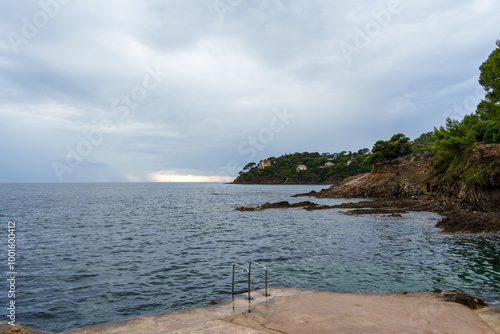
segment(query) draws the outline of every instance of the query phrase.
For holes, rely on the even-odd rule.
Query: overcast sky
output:
[[[0,3],[0,182],[203,181],[214,175],[234,177],[245,164],[285,153],[356,151],[401,131],[412,139],[444,123],[445,117],[460,118],[473,111],[484,94],[478,83],[479,66],[495,48],[495,41],[500,38],[500,1],[492,0],[400,0],[361,1],[338,0],[136,0],[51,0],[31,1],[5,0]]]

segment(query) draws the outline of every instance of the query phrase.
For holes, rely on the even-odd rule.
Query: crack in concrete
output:
[[[249,323],[255,323],[259,326],[255,326],[254,329],[256,329],[261,330],[259,329],[264,329],[269,332],[272,333],[289,334],[286,332],[281,331],[271,328],[267,327],[267,326],[255,319],[253,319],[249,317],[250,313],[243,313],[242,315],[246,318]],[[257,327],[260,326],[261,328]]]
[[[266,329],[271,331],[275,333],[288,334],[287,332],[279,331],[275,329],[270,328],[264,325],[259,323],[260,325]]]

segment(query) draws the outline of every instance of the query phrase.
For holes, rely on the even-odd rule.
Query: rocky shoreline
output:
[[[354,209],[343,213],[347,215],[380,215],[384,217],[401,217],[401,214],[412,212],[436,212],[442,214],[438,209],[440,204],[431,196],[423,196],[419,198],[385,199],[378,199],[367,201],[345,203],[337,205],[322,205],[309,201],[303,201],[296,203],[291,203],[284,201],[273,203],[265,203],[258,207],[237,207],[235,211],[259,211],[273,209],[302,208],[309,211],[333,209]],[[496,212],[477,212],[463,213],[459,213],[443,214],[446,216],[442,220],[437,223],[436,227],[441,228],[443,233],[450,234],[483,234],[500,235],[500,215]],[[295,195],[293,197],[309,196],[312,197],[318,192],[313,192]]]
[[[347,208],[352,208],[356,210],[346,212],[346,214],[394,214],[419,211],[434,212],[444,215],[444,218],[437,223],[435,227],[442,228],[442,233],[451,234],[485,234],[500,235],[500,216],[498,212],[471,212],[449,213],[440,212],[439,208],[439,204],[434,198],[429,196],[429,197],[410,199],[379,199],[372,201],[366,201],[355,203],[348,203],[340,205],[340,207]]]
[[[268,209],[301,207],[309,211],[342,208],[355,209],[344,213],[350,215],[377,214],[395,217],[409,211],[425,211],[439,213],[445,217],[435,226],[443,229],[443,233],[478,234],[500,234],[500,144],[486,144],[478,143],[471,152],[461,158],[464,170],[475,171],[483,176],[482,184],[466,181],[470,175],[460,175],[453,178],[437,178],[433,159],[416,156],[405,156],[389,161],[380,162],[374,165],[371,172],[350,177],[326,189],[292,196],[294,197],[333,198],[364,198],[373,200],[332,206],[319,205],[309,201],[292,204],[286,202],[266,203],[256,208],[246,208],[242,207],[235,209],[241,211],[256,211]]]
[[[474,212],[470,213],[456,213],[446,217],[437,223],[436,227],[443,228],[443,232],[458,234],[495,234],[500,235],[500,214],[497,212]]]

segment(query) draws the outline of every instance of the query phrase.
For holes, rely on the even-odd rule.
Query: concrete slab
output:
[[[256,291],[252,291],[251,295],[254,299],[248,301],[246,294],[239,295],[235,296],[234,301],[231,297],[218,300],[220,304],[162,313],[150,315],[119,321],[76,329],[65,332],[63,334],[84,334],[97,333],[102,334],[171,333],[179,334],[184,333],[239,333],[243,334],[266,333],[256,329],[238,325],[222,320],[227,316],[249,312],[254,307],[260,304],[264,304],[272,299],[289,296],[295,296],[312,292],[304,289],[297,289],[276,288],[274,289],[269,289],[271,296],[265,298],[263,290]]]
[[[500,334],[500,307],[494,307],[490,308],[487,308],[476,311],[479,316],[493,329],[498,333]]]
[[[271,333],[305,334],[310,333],[446,333],[462,334],[479,333],[497,333],[473,311],[462,305],[440,301],[426,295],[419,297],[400,294],[386,295],[349,294],[317,291],[313,293],[298,296],[278,298],[265,305],[256,306],[252,311],[228,317],[224,319],[229,322]]]
[[[440,300],[440,294],[427,292],[418,293],[382,294],[343,293],[312,291],[300,289],[274,288],[268,290],[271,296],[265,298],[263,290],[252,291],[253,299],[249,301],[244,294],[219,300],[217,305],[161,313],[81,328],[68,331],[63,334],[83,334],[174,333],[178,334],[189,333],[237,333],[245,334],[268,333],[364,333],[468,333],[500,334],[500,310],[491,308],[482,309],[476,312],[460,304]],[[50,334],[46,332],[24,328],[20,331],[16,332],[5,323],[0,323],[0,333],[32,333]]]

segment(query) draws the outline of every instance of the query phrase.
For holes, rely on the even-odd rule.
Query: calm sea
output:
[[[442,236],[434,226],[440,217],[432,213],[409,213],[400,218],[343,216],[342,210],[308,211],[301,209],[270,210],[257,212],[234,212],[237,206],[257,206],[264,203],[285,200],[296,202],[305,198],[289,198],[293,194],[317,190],[321,186],[262,186],[179,183],[125,183],[118,184],[0,184],[0,222],[3,227],[3,255],[1,293],[4,306],[8,305],[7,258],[7,224],[9,220],[16,220],[16,322],[36,328],[57,332],[94,324],[183,308],[208,305],[212,299],[230,295],[232,263],[248,266],[249,261],[258,261],[269,268],[269,286],[290,287],[336,291],[392,292],[443,289],[453,289],[480,297],[492,304],[500,305],[500,237],[486,236]],[[348,201],[340,199],[313,199],[319,204],[334,204]],[[244,288],[244,281],[239,281],[237,288]],[[2,317],[6,321],[6,306]]]

